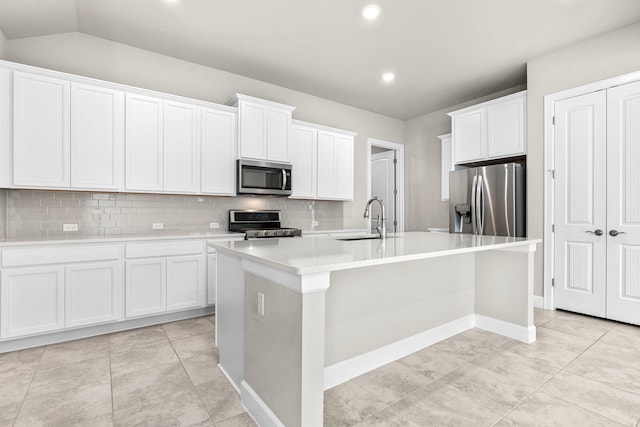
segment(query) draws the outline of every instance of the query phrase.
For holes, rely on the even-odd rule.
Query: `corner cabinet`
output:
[[[238,107],[238,157],[245,159],[264,160],[290,163],[290,136],[289,135],[294,107],[240,94],[236,94],[227,104]]]
[[[228,195],[233,197],[236,193],[235,185],[236,179],[236,144],[237,112],[208,108],[202,108],[201,131],[201,192],[205,194]]]
[[[292,194],[290,198],[336,200],[353,200],[354,168],[354,140],[356,133],[300,121],[293,121],[292,128]]]
[[[453,157],[454,164],[461,164],[526,155],[526,91],[520,92],[449,113],[452,119],[452,135]]]

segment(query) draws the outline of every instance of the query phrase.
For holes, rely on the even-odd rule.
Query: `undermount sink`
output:
[[[337,238],[334,240],[347,241],[365,240],[380,239],[380,236],[376,236],[378,235],[374,236],[357,236],[351,237]]]

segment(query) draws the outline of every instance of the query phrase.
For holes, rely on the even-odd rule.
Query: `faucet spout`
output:
[[[370,208],[371,204],[375,201],[380,205],[381,213],[379,216],[378,214],[376,230],[380,236],[380,239],[386,239],[387,233],[385,221],[386,217],[385,212],[385,207],[383,201],[376,196],[367,201],[363,218],[369,218],[370,214]]]

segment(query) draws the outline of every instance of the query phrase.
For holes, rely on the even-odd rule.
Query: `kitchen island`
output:
[[[211,244],[218,252],[218,280],[216,317],[220,367],[239,393],[244,406],[260,425],[319,426],[323,425],[323,391],[329,388],[473,327],[477,327],[529,343],[535,340],[535,327],[533,323],[533,256],[538,240],[504,237],[413,232],[391,235],[389,239],[345,240],[323,238],[251,240]]]

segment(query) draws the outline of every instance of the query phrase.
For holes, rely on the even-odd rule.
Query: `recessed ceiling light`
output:
[[[363,17],[369,20],[373,20],[377,18],[380,14],[381,12],[381,7],[375,4],[371,4],[364,7],[361,12]]]
[[[391,72],[387,72],[381,75],[384,82],[388,83],[392,82],[395,78],[395,73]]]

